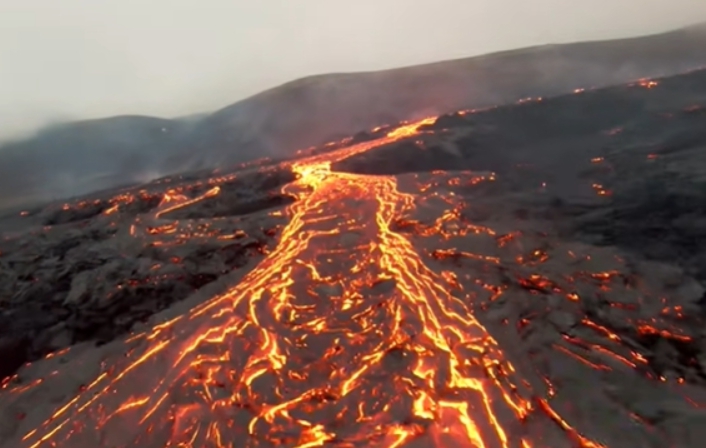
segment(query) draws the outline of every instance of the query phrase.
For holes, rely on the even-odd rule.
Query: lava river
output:
[[[297,177],[282,192],[297,199],[285,210],[289,221],[281,231],[278,244],[239,284],[172,320],[130,337],[126,354],[103,365],[96,378],[50,416],[19,437],[16,446],[39,447],[306,447],[538,447],[547,446],[538,435],[521,430],[525,421],[540,419],[560,433],[565,446],[604,446],[579,430],[553,406],[551,384],[511,362],[494,335],[476,319],[472,304],[450,293],[453,279],[431,268],[419,248],[395,226],[418,205],[420,195],[402,191],[396,177],[359,175],[332,170],[333,163],[411,135],[430,119],[398,128],[381,138],[289,163]],[[465,173],[462,181],[473,183],[492,181],[492,175]],[[25,385],[10,393],[27,393]],[[483,232],[470,224],[466,231]],[[492,265],[495,259],[477,260]],[[219,194],[216,188],[205,196]]]

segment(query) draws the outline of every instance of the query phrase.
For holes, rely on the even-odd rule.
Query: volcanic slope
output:
[[[5,340],[22,329],[5,330],[23,322],[27,344],[14,340],[16,352],[44,338],[44,350],[57,349],[6,379],[0,392],[0,447],[272,447],[276,446],[485,447],[698,447],[706,434],[706,403],[701,260],[706,242],[698,237],[704,217],[706,72],[700,72],[481,111],[467,111],[379,129],[327,147],[304,151],[294,160],[266,161],[225,174],[194,173],[154,182],[141,188],[29,211],[21,218],[29,230],[8,235],[0,248]],[[109,341],[133,322],[136,314],[144,320],[125,335]],[[152,317],[146,315],[184,296],[189,296]],[[78,343],[100,335],[105,344]]]
[[[380,71],[326,74],[295,80],[235,103],[208,116],[197,126],[193,141],[172,161],[179,166],[211,167],[218,163],[237,162],[252,154],[278,155],[289,154],[295,149],[341,137],[385,123],[393,123],[464,108],[475,108],[508,103],[525,97],[552,96],[567,93],[578,87],[615,85],[645,76],[667,76],[706,65],[706,23],[700,25],[652,35],[631,38],[537,46],[472,57]]]
[[[25,140],[0,144],[0,211],[28,201],[41,202],[85,193],[102,188],[114,188],[196,168],[215,168],[265,156],[291,155],[298,148],[338,139],[383,123],[393,123],[464,108],[473,108],[513,102],[523,97],[552,96],[569,92],[578,87],[614,85],[645,76],[664,76],[706,66],[706,25],[684,28],[664,33],[633,38],[539,46],[460,59],[372,72],[324,74],[293,81],[236,102],[215,112],[169,120],[154,117],[126,116],[59,124]]]

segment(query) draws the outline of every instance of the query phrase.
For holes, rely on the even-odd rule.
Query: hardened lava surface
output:
[[[2,243],[3,283],[15,285],[2,311],[28,342],[13,341],[15,351],[39,359],[7,374],[0,392],[0,447],[554,447],[693,447],[706,437],[706,398],[701,277],[695,263],[699,248],[657,251],[649,242],[663,215],[636,217],[645,199],[624,174],[672,188],[674,215],[700,181],[696,148],[704,143],[699,101],[706,99],[706,77],[702,72],[547,100],[536,99],[485,111],[469,111],[376,129],[353,139],[306,151],[293,161],[267,161],[226,174],[167,179],[136,189],[32,211],[22,218],[38,227],[15,231]],[[679,240],[664,226],[660,246],[679,247]],[[65,311],[53,320],[46,316],[58,300]]]

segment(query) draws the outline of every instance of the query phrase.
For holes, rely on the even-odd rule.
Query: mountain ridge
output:
[[[265,156],[283,156],[299,149],[342,137],[383,124],[461,109],[484,107],[516,101],[527,96],[549,96],[569,92],[575,88],[617,84],[639,77],[652,77],[678,73],[706,65],[706,27],[702,24],[664,33],[622,39],[535,46],[478,56],[377,71],[323,74],[298,79],[264,91],[210,113],[172,119],[131,114],[72,122],[40,131],[32,138],[7,143],[0,147],[0,209],[34,200],[46,200],[86,193],[90,191],[192,169],[214,168]],[[93,173],[107,173],[97,182],[86,181]]]

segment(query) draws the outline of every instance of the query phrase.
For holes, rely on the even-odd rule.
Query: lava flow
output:
[[[603,447],[579,430],[552,405],[553,387],[546,379],[511,362],[493,336],[475,316],[474,304],[451,293],[454,275],[437,273],[429,267],[426,254],[396,228],[419,204],[419,195],[403,192],[394,176],[370,176],[334,171],[331,164],[416,133],[419,125],[434,122],[434,118],[396,128],[384,137],[289,163],[297,179],[283,188],[283,194],[297,198],[287,209],[288,223],[282,230],[278,244],[238,285],[174,319],[128,338],[129,352],[102,365],[96,379],[23,436],[17,446],[32,447],[256,447],[283,446],[304,448],[320,446],[361,447],[547,447],[538,435],[522,428],[530,421],[543,420],[557,429],[567,446]],[[464,182],[471,184],[492,180],[492,176],[464,173]],[[560,289],[535,275],[527,280],[535,288]],[[469,253],[447,248],[432,253],[438,260],[452,253],[464,258]],[[422,236],[443,231],[410,221]],[[587,319],[584,325],[617,338],[610,331]],[[456,233],[485,231],[470,224]],[[503,288],[484,285],[497,299]],[[480,263],[494,264],[497,259],[477,257]],[[164,209],[189,206],[186,199]],[[575,351],[563,345],[559,349],[576,358]],[[216,186],[202,198],[219,194]],[[9,393],[24,394],[28,388],[17,389]],[[607,356],[619,356],[602,347]],[[567,291],[567,301],[577,299]],[[596,369],[610,368],[593,363]]]

